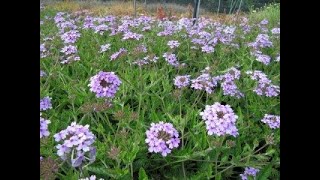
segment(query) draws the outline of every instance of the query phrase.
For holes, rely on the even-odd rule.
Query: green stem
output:
[[[130,163],[131,174],[132,180],[133,178],[133,165],[134,164]]]

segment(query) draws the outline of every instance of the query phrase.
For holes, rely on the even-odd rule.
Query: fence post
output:
[[[195,18],[195,20],[193,20],[193,26],[195,24],[198,19],[199,15],[200,7],[200,0],[195,0],[195,4],[194,9],[193,18]]]

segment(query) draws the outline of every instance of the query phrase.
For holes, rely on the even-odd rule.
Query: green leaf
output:
[[[267,180],[270,175],[272,170],[272,165],[274,165],[270,163],[269,165],[268,165],[258,173],[257,178],[257,180]]]
[[[148,180],[148,177],[144,169],[141,167],[139,170],[139,180]]]

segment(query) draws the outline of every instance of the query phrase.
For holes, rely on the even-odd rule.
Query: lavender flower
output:
[[[259,52],[258,50],[257,53],[254,53],[254,57],[255,56],[257,61],[261,62],[266,65],[268,65],[270,63],[271,57],[267,55],[261,54],[260,50]]]
[[[61,35],[61,39],[65,42],[64,43],[68,44],[66,43],[72,43],[72,44],[76,42],[77,40],[81,35],[79,32],[80,31],[74,30],[70,30],[72,31],[69,31]]]
[[[139,40],[144,36],[141,34],[134,33],[129,31],[129,32],[124,33],[122,40],[123,38],[123,40],[132,39]]]
[[[202,48],[202,52],[209,53],[215,52],[214,51],[214,47],[207,45],[205,45],[200,48]]]
[[[280,116],[265,114],[264,118],[261,121],[266,124],[272,129],[280,128]]]
[[[52,123],[51,122],[50,120],[47,120],[41,117],[41,112],[40,114],[40,138],[44,137],[48,137],[50,134],[50,132],[48,130],[48,124]]]
[[[172,53],[167,53],[167,52],[163,54],[163,56],[168,63],[173,66],[176,67],[179,65],[179,61],[178,63],[176,55]]]
[[[178,87],[179,88],[185,87],[189,85],[190,83],[190,75],[185,75],[181,76],[176,76],[174,80],[174,85]]]
[[[180,142],[179,135],[176,129],[175,129],[171,123],[165,123],[161,121],[158,123],[151,123],[151,125],[150,129],[146,131],[146,135],[147,137],[145,141],[148,145],[149,146],[148,151],[151,152],[160,153],[163,157],[167,156],[167,154],[171,153],[172,149],[178,147]]]
[[[40,111],[44,111],[48,109],[52,109],[51,99],[53,99],[51,97],[47,96],[48,97],[44,97],[44,98],[40,100]]]
[[[103,35],[105,31],[109,30],[108,29],[108,26],[104,24],[100,24],[102,25],[99,25],[95,27],[94,26],[95,33],[100,33],[98,34]],[[86,26],[91,26],[87,24],[86,24]]]
[[[40,70],[40,77],[46,76],[47,75],[44,71]]]
[[[66,55],[76,54],[77,52],[77,47],[72,45],[67,45],[63,47],[60,52],[64,53]]]
[[[107,43],[109,44],[101,45],[99,53],[102,53],[110,49],[111,44]]]
[[[48,56],[49,52],[48,54],[47,48],[46,48],[44,43],[42,44],[40,44],[40,58],[44,58]]]
[[[142,52],[146,53],[147,51],[147,47],[144,45],[140,45],[134,48],[135,53],[136,52]]]
[[[177,41],[172,40],[167,43],[167,44],[171,49],[179,47],[180,43]]]
[[[254,177],[255,180],[256,175],[259,171],[259,169],[256,169],[252,167],[246,167],[244,173],[242,174],[240,174],[241,179],[244,180],[248,180],[248,176],[250,176]]]
[[[192,79],[191,82],[192,82],[191,87],[195,89],[201,90],[205,90],[208,94],[211,94],[216,86],[217,86],[217,81],[214,79],[208,74],[203,74],[201,75],[195,79]]]
[[[110,60],[114,60],[123,55],[127,52],[127,50],[123,48],[119,48],[121,49],[119,51],[114,53],[114,54],[111,55]]]
[[[278,96],[280,91],[280,87],[269,83],[260,82],[259,81],[257,86],[253,91],[257,93],[258,95],[263,96],[263,95],[269,97],[271,97]]]
[[[58,149],[57,153],[59,157],[63,160],[68,160],[69,164],[70,162],[73,167],[78,167],[82,165],[86,160],[90,160],[88,161],[91,162],[95,161],[96,151],[95,147],[92,146],[96,138],[93,133],[89,131],[89,125],[84,126],[76,124],[76,122],[73,122],[73,123],[64,130],[63,130],[56,134],[54,136],[56,142],[61,142],[61,144],[59,144],[55,147]]]
[[[277,35],[281,34],[280,33],[280,28],[274,28],[271,30],[272,34]]]
[[[100,71],[98,74],[90,78],[90,83],[88,86],[90,87],[90,91],[95,92],[97,97],[102,97],[113,98],[118,90],[121,83],[122,83],[118,77],[114,72],[106,72]]]
[[[257,93],[258,95],[263,96],[271,97],[278,96],[280,92],[280,87],[275,85],[271,84],[271,80],[269,80],[265,74],[263,72],[259,71],[247,71],[246,73],[250,75],[251,79],[256,80],[258,81],[258,85],[256,87],[253,91]]]
[[[256,39],[255,42],[251,43],[249,43],[249,46],[251,46],[256,49],[263,48],[272,47],[273,45],[273,43],[269,40],[269,36],[266,34],[259,34]]]
[[[266,19],[263,19],[260,23],[262,25],[266,25],[270,22]]]
[[[206,107],[204,111],[199,113],[201,114],[203,121],[204,119],[206,124],[206,128],[208,131],[208,135],[210,135],[214,134],[218,136],[221,136],[229,134],[235,137],[239,134],[238,131],[237,126],[236,128],[235,123],[238,118],[238,116],[234,114],[233,110],[231,109],[230,105],[221,105],[221,104],[217,102],[212,105],[206,105]]]
[[[223,94],[225,95],[229,95],[237,98],[240,98],[244,96],[244,94],[238,90],[238,88],[234,81],[225,81],[221,83],[221,86],[223,90]]]

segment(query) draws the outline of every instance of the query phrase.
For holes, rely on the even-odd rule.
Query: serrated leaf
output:
[[[148,177],[144,169],[144,168],[141,167],[139,170],[139,180],[148,180]]]

